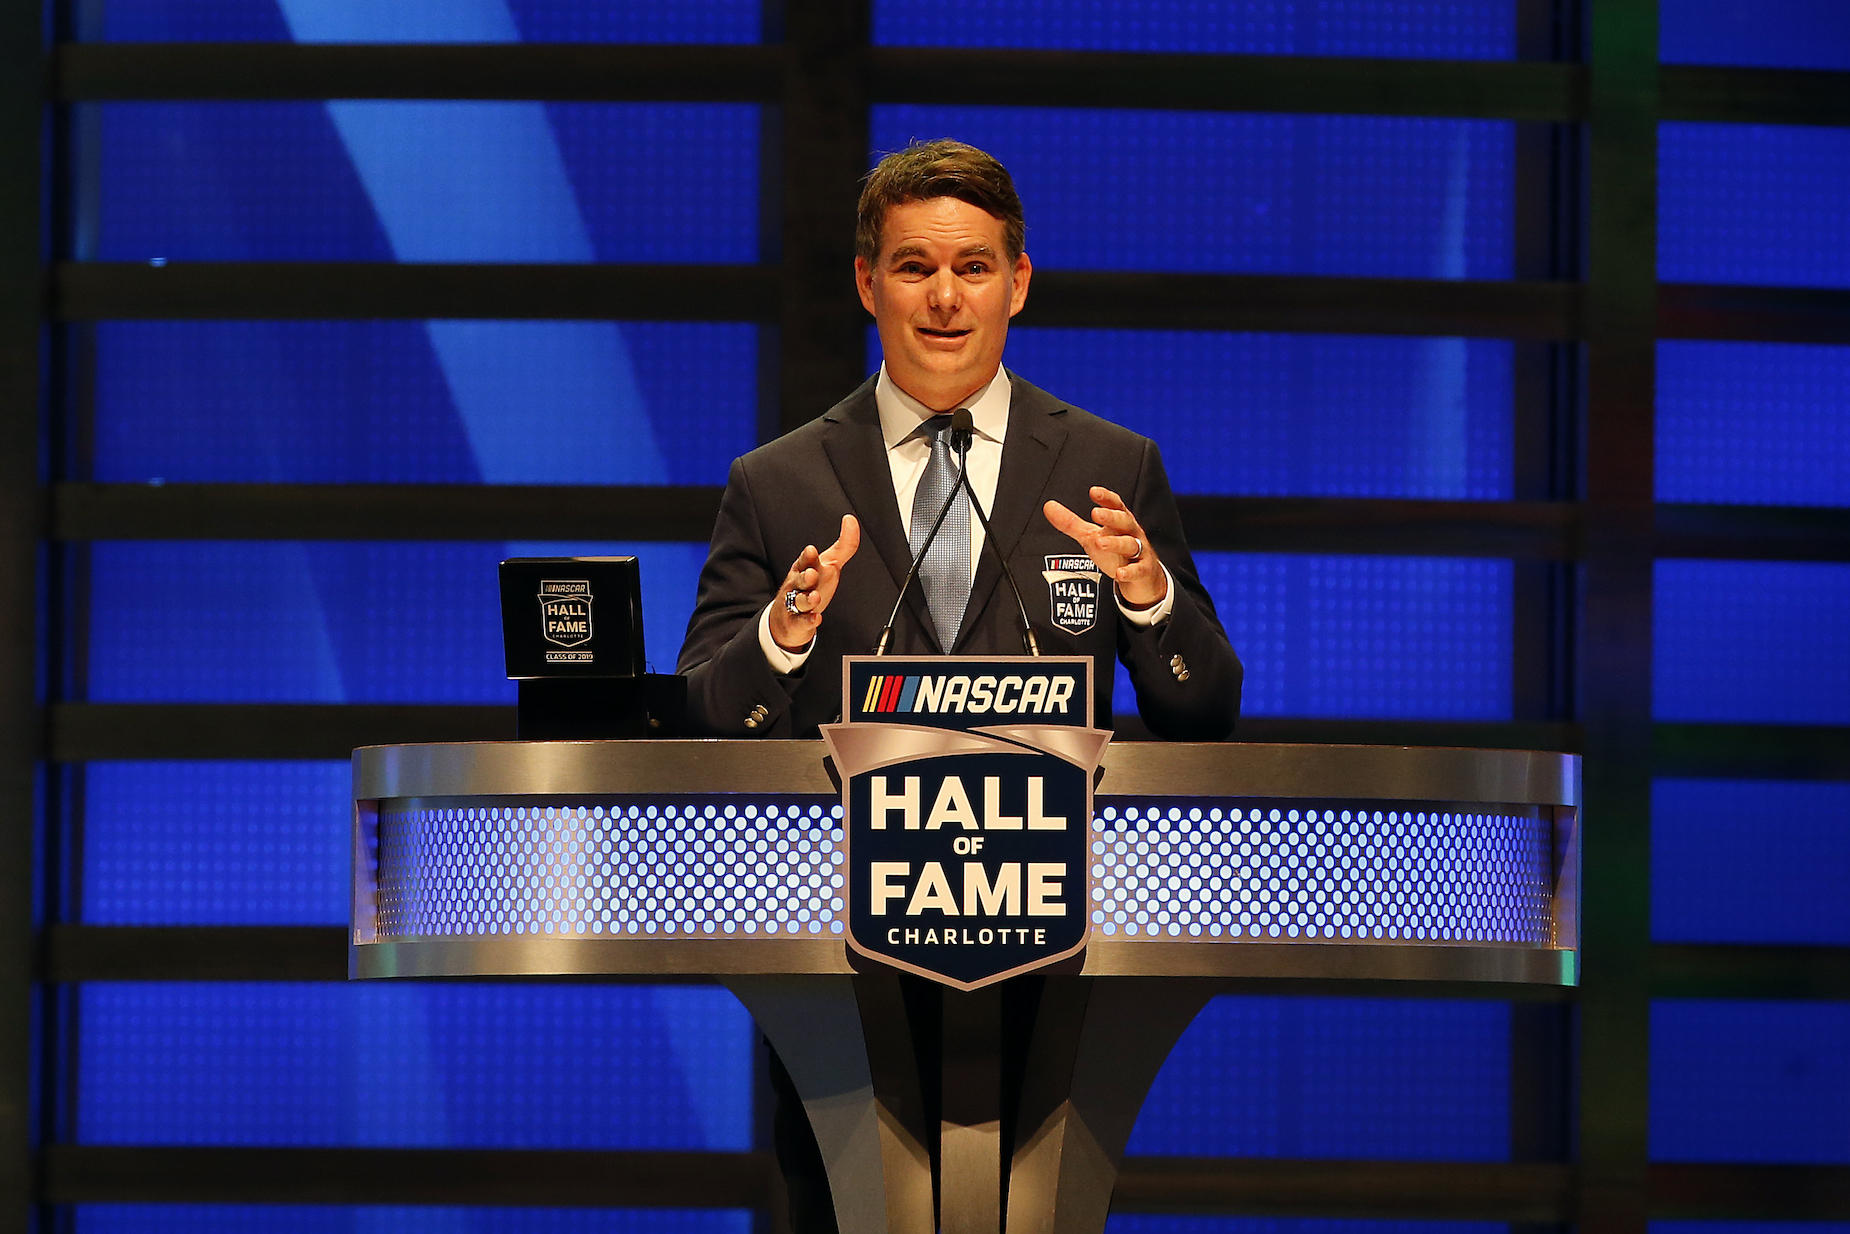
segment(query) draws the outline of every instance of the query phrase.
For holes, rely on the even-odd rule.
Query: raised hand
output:
[[[1043,511],[1053,527],[1075,540],[1107,577],[1112,578],[1123,601],[1132,608],[1148,608],[1162,601],[1167,593],[1167,576],[1141,525],[1118,494],[1099,485],[1088,490],[1095,504],[1088,522],[1057,501],[1046,501]]]
[[[826,549],[819,551],[814,545],[806,546],[788,572],[771,605],[769,617],[770,632],[776,643],[787,651],[799,652],[811,642],[838,585],[842,567],[855,555],[860,543],[860,529],[853,515],[843,515],[838,539]]]

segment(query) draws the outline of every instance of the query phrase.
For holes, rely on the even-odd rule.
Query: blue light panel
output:
[[[484,42],[749,43],[759,41],[762,21],[759,0],[679,0],[670,6],[638,0],[398,0],[386,5],[339,6],[276,0],[79,0],[82,39],[133,42],[351,41],[362,42]]]
[[[1043,268],[1241,272],[1493,279],[1510,277],[1513,125],[1493,121],[1044,108],[904,106],[874,107],[871,140],[877,153],[899,149],[914,139],[953,137],[980,146],[1008,165],[1024,203],[1029,254]]]
[[[1663,1161],[1850,1163],[1850,1056],[1842,1047],[1850,1037],[1850,1004],[1826,1002],[1757,1002],[1709,1000],[1659,1000],[1653,1004],[1651,1038],[1651,1157]]]
[[[91,546],[90,701],[258,701],[512,703],[515,687],[505,678],[496,563],[507,556],[636,555],[642,562],[646,655],[659,670],[673,664],[685,631],[706,546],[695,544],[232,542],[110,541]]]
[[[1107,1219],[1106,1234],[1507,1234],[1506,1223],[1342,1219],[1175,1216],[1115,1212]]]
[[[1659,0],[1660,55],[1663,62],[1787,68],[1850,69],[1850,13],[1840,0]]]
[[[1515,45],[1515,4],[1508,0],[1230,0],[1212,5],[1177,4],[1172,0],[1076,0],[1052,4],[1031,0],[1005,0],[956,10],[955,19],[929,0],[874,0],[873,40],[878,44],[930,46],[992,46],[1099,50],[1481,59],[1511,59]]]
[[[95,105],[97,200],[94,217],[80,212],[77,257],[107,260],[750,263],[758,260],[758,107],[743,104],[567,103],[343,100],[327,103],[124,102]]]
[[[1850,722],[1850,564],[1665,560],[1657,562],[1654,613],[1654,713],[1659,720],[1765,723],[1838,724]]]
[[[95,326],[94,476],[101,482],[439,483],[616,483],[723,484],[730,461],[757,444],[757,326],[722,323],[371,321],[110,321]]]
[[[90,762],[84,767],[82,921],[98,925],[345,925],[349,915],[351,772],[347,762]]]
[[[1661,941],[1825,945],[1850,945],[1850,901],[1842,890],[1850,884],[1850,784],[1830,782],[1750,781],[1659,779],[1653,788],[1652,893],[1653,936]]]
[[[1704,123],[1666,123],[1660,126],[1659,171],[1659,277],[1667,282],[1850,287],[1850,213],[1843,204],[1850,196],[1850,128]]]
[[[754,1215],[748,1210],[651,1209],[560,1209],[470,1208],[447,1206],[358,1206],[151,1204],[99,1204],[73,1205],[76,1234],[387,1234],[580,1234],[751,1234]]]
[[[1509,1151],[1508,1008],[1499,1003],[1356,999],[1222,997],[1214,999],[1183,1036],[1161,1071],[1130,1140],[1129,1153],[1162,1156],[1265,1156],[1315,1158],[1505,1160]]]
[[[750,1145],[752,1052],[756,1038],[750,1018],[729,993],[715,987],[368,983],[90,983],[81,988],[76,1138],[88,1144],[342,1145],[746,1150]]]
[[[1513,569],[1504,560],[1202,553],[1196,559],[1219,616],[1245,666],[1242,712],[1247,715],[1438,719],[1509,719]],[[1135,712],[1128,676],[1120,666],[1114,706],[1121,714]]]
[[[1172,487],[1179,493],[1508,499],[1512,494],[1512,351],[1501,341],[1163,331],[1021,328],[1010,332],[1006,360],[1011,370],[1076,405],[1153,438],[1162,449]]]
[[[1658,344],[1656,485],[1658,500],[1668,502],[1819,506],[1850,506],[1850,347],[1786,344],[1667,341]]]

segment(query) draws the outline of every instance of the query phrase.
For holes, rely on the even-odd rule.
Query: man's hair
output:
[[[1025,224],[1022,207],[1008,171],[997,159],[978,148],[950,139],[914,142],[903,149],[885,156],[866,177],[859,203],[856,233],[856,255],[871,263],[878,259],[884,222],[891,210],[901,205],[944,197],[959,199],[1003,221],[1007,259],[1012,263],[1024,252]]]

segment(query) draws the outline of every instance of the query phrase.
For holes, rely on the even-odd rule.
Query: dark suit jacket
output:
[[[871,380],[820,418],[733,462],[678,668],[688,679],[688,715],[699,732],[723,736],[810,737],[840,714],[841,656],[872,652],[912,557],[896,501]],[[1068,405],[1012,374],[1011,406],[991,523],[1020,586],[1043,653],[1095,657],[1095,724],[1111,726],[1114,655],[1126,662],[1145,724],[1157,735],[1179,740],[1217,740],[1227,735],[1238,716],[1242,669],[1192,563],[1157,447],[1144,437]],[[1048,523],[1040,507],[1053,498],[1086,517],[1093,484],[1109,487],[1124,497],[1177,586],[1171,617],[1157,628],[1138,628],[1121,619],[1109,578],[1101,581],[1096,623],[1086,633],[1067,633],[1053,623],[1045,557],[1077,555],[1083,550]],[[818,642],[802,670],[787,676],[772,671],[758,642],[757,619],[804,546],[832,544],[844,513],[856,514],[864,537],[818,630]],[[984,545],[964,621],[952,652],[971,655],[1022,654],[1015,603],[991,547]],[[901,609],[888,654],[941,654],[921,589],[914,583]],[[745,723],[760,706],[766,714],[755,725]]]

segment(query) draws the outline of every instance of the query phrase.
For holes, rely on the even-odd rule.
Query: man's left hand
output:
[[[1113,579],[1124,603],[1134,609],[1150,608],[1163,600],[1167,593],[1167,576],[1144,530],[1118,494],[1099,485],[1088,490],[1096,505],[1091,511],[1092,521],[1085,520],[1060,503],[1052,500],[1045,503],[1044,512],[1053,527],[1075,540],[1105,575]]]

